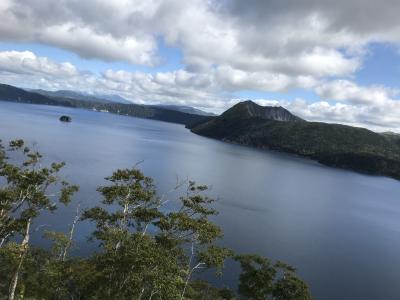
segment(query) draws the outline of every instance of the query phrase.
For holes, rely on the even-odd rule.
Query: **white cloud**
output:
[[[70,77],[78,75],[78,72],[75,66],[68,62],[60,63],[56,63],[52,61],[45,57],[38,57],[33,53],[29,51],[17,52],[19,51],[4,51],[0,53],[0,64],[2,72],[7,72],[21,74],[37,74],[60,77]]]
[[[125,61],[136,64],[153,65],[160,61],[157,55],[157,38],[163,37],[168,45],[179,47],[184,55],[183,60],[189,70],[206,71],[213,65],[227,66],[233,69],[248,72],[265,72],[288,76],[340,76],[352,74],[360,65],[359,58],[342,53],[338,48],[352,48],[365,42],[350,32],[330,30],[331,20],[323,16],[325,6],[316,10],[308,3],[304,3],[305,7],[310,6],[309,12],[300,11],[288,21],[288,13],[292,9],[279,9],[273,12],[274,5],[266,1],[246,6],[242,14],[230,9],[236,1],[207,1],[199,0],[183,1],[175,0],[95,1],[61,0],[56,3],[50,0],[7,0],[0,7],[0,38],[6,40],[39,42],[63,48],[74,52],[86,58],[98,58],[108,61]],[[257,17],[249,22],[245,15],[261,13],[265,15],[261,22]],[[293,5],[295,12],[298,5]]]
[[[366,127],[378,131],[391,131],[400,132],[400,100],[391,97],[397,95],[397,92],[387,88],[374,86],[360,86],[350,81],[338,80],[317,86],[316,91],[323,99],[312,103],[303,99],[297,99],[293,101],[285,101],[255,100],[262,105],[281,105],[303,118],[310,121],[315,121],[339,123],[362,127]]]
[[[232,91],[243,90],[254,90],[280,92],[286,91],[292,88],[311,88],[317,84],[317,80],[311,76],[304,76],[300,75],[294,76],[290,76],[283,73],[277,73],[265,71],[253,72],[248,72],[238,69],[234,69],[230,66],[224,65],[225,66],[220,66],[214,69],[210,72],[210,76],[213,78],[213,82],[223,89]]]
[[[40,34],[38,40],[66,49],[79,53],[82,57],[86,58],[99,57],[106,61],[116,61],[121,60],[130,62],[135,64],[148,65],[150,66],[157,63],[157,58],[154,53],[155,45],[155,40],[151,37],[147,37],[140,39],[133,37],[129,37],[118,39],[113,37],[109,34],[101,34],[94,32],[91,28],[83,27],[79,27],[69,23],[58,26],[46,27]]]
[[[316,88],[316,93],[321,97],[329,100],[333,100],[344,101],[349,102],[353,104],[376,104],[388,102],[397,92],[393,90],[388,89],[382,86],[361,87],[353,82],[346,80],[336,80],[321,85]]]
[[[55,2],[50,0],[26,0],[14,1],[6,0],[0,7],[0,16],[2,20],[0,27],[0,39],[10,41],[27,41],[38,42],[70,50],[85,58],[98,58],[107,61],[126,61],[134,64],[151,65],[157,63],[158,58],[155,52],[156,48],[156,35],[144,31],[144,27],[132,21],[137,21],[141,18],[152,17],[147,15],[151,5],[146,5],[152,1],[91,1],[71,1],[63,0]]]
[[[381,86],[359,86],[353,81],[355,72],[361,68],[368,44],[374,42],[400,43],[400,26],[397,13],[400,9],[400,0],[343,0],[331,1],[299,0],[295,1],[249,0],[206,1],[202,0],[121,0],[117,1],[95,0],[1,0],[0,5],[0,41],[36,42],[69,50],[85,58],[94,58],[106,61],[123,61],[132,64],[155,66],[165,60],[158,48],[160,38],[169,46],[179,48],[182,52],[183,69],[169,72],[130,72],[111,69],[99,75],[88,73],[67,62],[56,62],[28,51],[0,51],[0,81],[14,84],[53,89],[70,89],[116,93],[140,103],[155,103],[160,102],[191,105],[221,111],[237,101],[232,94],[237,91],[250,90],[274,92],[283,92],[297,88],[314,91],[321,98],[313,103],[302,100],[282,103],[307,119],[357,124],[373,127],[399,128],[400,112],[397,91]],[[259,100],[264,103],[276,103],[269,100]]]
[[[67,62],[57,63],[45,57],[39,57],[28,51],[2,51],[0,55],[0,82],[53,90],[62,89],[69,89],[87,92],[110,93],[118,94],[137,103],[150,104],[162,103],[188,105],[216,112],[221,112],[240,101],[227,91],[234,91],[238,89],[249,87],[255,89],[284,90],[294,86],[302,86],[306,88],[314,89],[322,99],[311,103],[300,99],[292,101],[278,101],[271,99],[261,99],[255,100],[262,105],[282,105],[294,113],[308,120],[315,121],[335,122],[358,126],[363,126],[382,131],[387,130],[400,131],[400,101],[394,98],[398,92],[381,86],[360,86],[349,80],[336,80],[322,83],[314,81],[312,77],[291,77],[284,75],[278,76],[266,73],[259,77],[257,73],[250,73],[238,70],[233,70],[229,67],[219,67],[208,73],[194,73],[183,70],[151,73],[108,70],[99,75],[79,70],[73,65]]]

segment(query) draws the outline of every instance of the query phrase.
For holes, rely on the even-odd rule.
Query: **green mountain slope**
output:
[[[331,124],[315,122],[308,122],[295,117],[288,111],[280,107],[278,116],[271,113],[278,109],[271,107],[262,107],[252,102],[247,101],[236,105],[218,117],[202,122],[190,127],[193,133],[221,140],[256,147],[277,150],[296,154],[314,159],[325,165],[343,168],[378,175],[384,175],[400,179],[400,140],[388,135],[376,133],[366,129],[336,124]],[[259,113],[251,113],[252,109]]]

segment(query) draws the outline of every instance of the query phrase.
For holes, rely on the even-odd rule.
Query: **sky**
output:
[[[0,0],[0,82],[26,88],[53,90],[65,89],[94,94],[117,94],[135,103],[144,104],[170,104],[187,105],[219,114],[239,101],[250,99],[262,105],[280,105],[306,120],[332,122],[365,127],[378,131],[400,132],[400,20],[398,16],[400,1],[390,0],[179,0]]]

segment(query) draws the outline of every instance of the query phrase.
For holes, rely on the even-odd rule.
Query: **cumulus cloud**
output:
[[[196,74],[181,70],[170,72],[147,73],[143,72],[130,72],[119,70],[115,71],[110,69],[98,75],[84,70],[79,70],[69,62],[58,63],[47,58],[38,56],[29,51],[2,51],[0,55],[0,82],[31,88],[39,88],[52,90],[63,89],[69,89],[77,91],[118,94],[136,103],[149,104],[163,103],[174,104],[184,104],[206,109],[225,108],[227,97],[221,96],[220,89],[213,82],[213,77],[206,74]]]
[[[155,53],[156,47],[156,39],[154,35],[146,32],[134,22],[130,21],[146,17],[150,5],[146,5],[146,1],[135,2],[125,1],[70,1],[64,0],[56,2],[49,0],[5,0],[0,7],[0,14],[2,21],[0,27],[0,38],[9,41],[27,41],[38,42],[70,50],[85,58],[98,58],[107,61],[125,61],[136,64],[151,65],[156,64],[158,59]]]
[[[28,74],[35,75],[35,74],[60,77],[72,77],[78,75],[78,69],[69,62],[60,63],[56,63],[52,61],[45,57],[37,57],[33,52],[27,51],[20,52],[16,51],[4,51],[0,53],[0,61],[1,71],[5,72],[21,74]]]
[[[392,96],[397,95],[397,92],[387,88],[379,86],[360,86],[353,82],[344,80],[339,80],[322,84],[316,88],[316,93],[320,95],[321,101],[310,102],[303,99],[297,99],[293,101],[256,100],[259,104],[266,105],[282,105],[294,113],[309,121],[315,121],[339,123],[362,127],[366,127],[378,131],[391,131],[400,132],[400,100]]]
[[[133,63],[151,66],[157,63],[157,57],[154,55],[155,41],[150,37],[139,39],[134,37],[130,37],[119,39],[114,38],[109,34],[100,34],[93,31],[93,29],[85,27],[78,27],[73,24],[64,24],[50,27],[43,30],[40,35],[39,41],[44,41],[53,45],[79,53],[83,58],[91,58],[96,57],[101,58],[106,61],[116,61],[121,60]]]
[[[330,99],[349,102],[353,104],[379,104],[388,102],[393,96],[397,94],[397,91],[380,86],[361,87],[353,82],[346,80],[336,80],[321,85],[316,88],[316,93],[321,97],[326,99]]]
[[[98,75],[82,70],[67,62],[57,63],[45,57],[40,57],[29,51],[2,51],[0,55],[0,82],[21,85],[21,86],[54,90],[61,89],[67,89],[90,92],[118,94],[136,103],[147,104],[163,103],[189,105],[210,111],[221,112],[244,99],[238,99],[228,92],[247,87],[275,90],[281,90],[295,85],[313,88],[322,100],[310,102],[300,99],[292,101],[277,101],[273,99],[259,99],[255,101],[262,105],[281,105],[307,120],[343,123],[358,126],[365,126],[375,130],[383,131],[388,130],[399,131],[400,125],[400,100],[396,100],[397,91],[380,86],[360,86],[350,80],[337,80],[325,82],[316,82],[311,78],[295,78],[287,77],[274,79],[272,74],[265,74],[261,77],[238,70],[233,70],[228,67],[215,68],[212,72],[204,73],[197,73],[181,70],[166,72],[147,73],[143,72],[132,72],[110,69]]]
[[[369,43],[400,43],[400,24],[397,13],[400,9],[400,0],[381,0],[378,8],[377,0],[299,0],[295,1],[255,0],[209,0],[121,0],[117,1],[95,0],[1,0],[0,5],[0,41],[35,42],[62,48],[89,59],[94,58],[109,62],[120,61],[153,67],[158,66],[165,58],[159,48],[161,39],[165,45],[181,49],[183,69],[167,72],[130,72],[111,69],[97,75],[80,69],[67,62],[57,62],[45,57],[40,57],[29,51],[0,51],[0,81],[19,85],[55,89],[68,89],[116,93],[139,103],[155,103],[159,102],[190,105],[211,110],[221,111],[239,100],[233,94],[238,91],[249,90],[281,92],[299,88],[314,91],[320,99],[312,103],[302,100],[278,103],[273,100],[258,100],[262,103],[283,104],[301,116],[313,120],[329,121],[368,126],[372,128],[400,128],[400,111],[397,91],[381,86],[359,86],[353,80],[356,73],[362,66]]]
[[[309,120],[327,122],[339,123],[362,127],[366,127],[378,131],[390,131],[399,132],[400,124],[399,116],[400,110],[400,101],[396,100],[391,100],[381,105],[367,106],[359,106],[341,103],[336,103],[332,104],[325,101],[314,102],[310,104],[303,100],[297,100],[288,105],[289,109]]]
[[[162,37],[168,45],[180,47],[184,55],[184,62],[190,70],[207,70],[210,65],[226,65],[234,69],[251,72],[264,71],[291,76],[334,76],[351,74],[360,66],[359,58],[338,51],[338,47],[352,47],[360,41],[351,33],[338,32],[330,29],[332,22],[323,20],[324,7],[314,7],[309,3],[303,3],[303,8],[309,8],[309,11],[299,11],[297,16],[288,15],[287,11],[294,12],[298,6],[297,2],[292,9],[276,9],[274,1],[253,1],[241,8],[241,1],[209,1],[195,0],[187,1],[171,0],[163,1],[159,0],[113,1],[91,0],[86,1],[70,0],[62,0],[56,3],[50,0],[5,0],[0,7],[0,15],[2,19],[0,26],[0,38],[9,40],[26,41],[35,41],[60,47],[72,51],[86,58],[99,58],[108,61],[126,61],[137,64],[154,65],[160,61],[157,55],[157,38]],[[263,14],[263,18],[258,17],[259,12]]]

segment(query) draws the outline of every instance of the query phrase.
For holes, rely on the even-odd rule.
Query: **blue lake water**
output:
[[[132,166],[141,160],[140,168],[149,176],[153,177],[161,194],[173,187],[177,177],[181,179],[190,178],[200,183],[212,186],[211,195],[218,198],[216,208],[221,212],[215,220],[222,227],[225,234],[223,243],[239,252],[263,254],[273,259],[282,260],[296,267],[300,275],[309,284],[316,299],[400,299],[400,182],[388,178],[367,176],[351,172],[325,167],[311,161],[284,154],[253,149],[221,142],[194,135],[181,125],[68,108],[0,102],[0,139],[6,141],[16,138],[22,138],[42,152],[51,161],[65,161],[67,165],[63,173],[68,180],[81,186],[77,199],[68,208],[61,207],[55,214],[42,216],[41,222],[56,230],[66,230],[68,224],[73,218],[76,202],[81,201],[83,207],[90,207],[99,203],[100,199],[95,190],[113,170]],[[86,253],[92,250],[86,241],[91,229],[87,224],[79,224],[77,231],[77,252]],[[229,266],[221,281],[230,284],[234,283],[236,276],[236,267]],[[72,123],[62,123],[58,119],[63,113],[72,116]],[[38,232],[34,241],[40,242]]]

